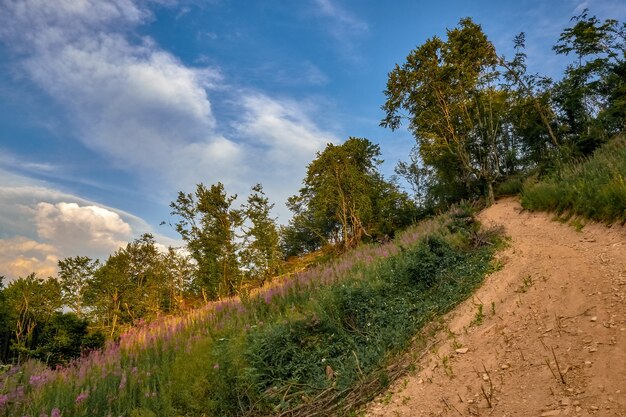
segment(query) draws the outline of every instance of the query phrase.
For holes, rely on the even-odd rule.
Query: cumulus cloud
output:
[[[4,276],[10,280],[17,277],[24,277],[34,272],[40,276],[45,277],[51,276],[56,274],[56,269],[59,256],[59,251],[55,246],[39,242],[22,237],[15,237],[6,239],[0,239],[0,276]]]
[[[9,183],[17,184],[10,187],[0,185],[0,274],[10,279],[36,272],[43,276],[55,275],[56,271],[56,264],[59,259],[81,255],[104,259],[114,251],[144,233],[152,233],[160,246],[180,246],[181,242],[156,233],[144,220],[129,213],[60,191],[38,181],[0,171],[0,184]]]
[[[81,206],[75,203],[68,203],[62,202],[54,204],[43,202],[39,202],[36,207],[35,218],[39,237],[52,242],[64,252],[72,252],[101,250],[110,253],[127,243],[132,237],[132,230],[130,225],[122,220],[119,214],[105,208],[93,205]]]

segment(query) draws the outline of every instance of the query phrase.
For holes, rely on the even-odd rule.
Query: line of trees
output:
[[[558,82],[526,71],[525,34],[516,35],[514,42],[516,53],[511,61],[499,55],[478,24],[467,18],[461,20],[456,28],[447,31],[447,39],[431,38],[411,52],[401,66],[397,65],[389,74],[381,126],[397,130],[405,120],[417,142],[409,162],[400,162],[395,171],[409,181],[419,202],[430,208],[443,207],[456,200],[484,195],[488,203],[494,203],[494,186],[508,178],[535,170],[543,173],[556,163],[588,155],[614,135],[624,130],[626,115],[626,25],[611,19],[601,22],[586,11],[573,18],[573,27],[565,29],[553,49],[558,55],[572,55],[573,59]]]

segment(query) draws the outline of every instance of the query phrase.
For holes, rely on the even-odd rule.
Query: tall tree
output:
[[[14,330],[12,350],[18,354],[18,358],[31,355],[37,344],[37,338],[38,332],[62,306],[60,285],[56,279],[52,278],[45,279],[37,277],[33,272],[25,278],[21,277],[11,282],[3,291],[6,300],[8,312],[12,319]]]
[[[100,327],[108,333],[110,337],[115,337],[121,330],[122,326],[129,325],[138,320],[154,318],[160,314],[168,298],[168,290],[165,283],[166,277],[163,256],[159,251],[152,235],[144,234],[110,256],[101,268],[96,271],[85,295],[87,300],[92,307],[92,313]]]
[[[271,217],[271,211],[274,205],[270,203],[264,192],[261,184],[256,184],[243,207],[242,212],[247,224],[244,231],[244,246],[240,255],[249,280],[253,280],[262,285],[266,280],[276,274],[279,270],[282,256],[279,244],[279,237],[276,219]]]
[[[62,292],[62,297],[64,304],[76,314],[79,318],[83,318],[84,300],[84,294],[88,284],[92,278],[94,273],[99,268],[99,261],[90,259],[89,257],[81,256],[77,256],[58,261],[59,270],[58,277]]]
[[[458,27],[447,31],[447,41],[433,37],[411,52],[402,67],[398,66],[390,73],[385,94],[387,98],[383,108],[386,114],[380,125],[394,129],[400,128],[402,118],[401,111],[408,111],[409,127],[417,141],[422,159],[426,165],[433,167],[440,179],[445,179],[460,168],[460,177],[449,179],[470,186],[475,179],[486,185],[488,202],[493,202],[493,186],[500,175],[501,143],[508,134],[504,117],[509,103],[506,91],[498,88],[501,75],[497,67],[500,59],[479,25],[467,18],[461,20]]]
[[[587,8],[581,14],[571,19],[576,22],[573,27],[567,28],[562,32],[558,42],[554,47],[557,54],[574,55],[575,59],[565,70],[565,77],[555,86],[554,100],[558,107],[565,134],[575,151],[586,154],[592,151],[610,136],[624,129],[626,121],[626,23],[621,24],[612,18],[602,22],[594,16],[589,16]]]
[[[283,243],[289,243],[293,249],[298,248],[297,238],[304,236],[306,240],[300,245],[304,248],[316,243],[337,245],[344,248],[352,247],[365,238],[374,238],[376,233],[387,233],[390,227],[381,227],[384,222],[393,218],[388,215],[395,212],[393,207],[404,206],[408,201],[408,197],[399,191],[395,185],[384,180],[378,169],[381,162],[379,146],[366,139],[352,137],[340,145],[328,144],[307,167],[307,173],[299,194],[289,199],[288,206],[295,214],[289,226],[284,229]],[[387,213],[387,218],[381,218],[382,213]],[[316,238],[311,242],[310,235]]]
[[[240,274],[237,256],[238,247],[235,232],[241,225],[243,220],[241,211],[231,207],[237,195],[227,196],[222,183],[218,183],[207,188],[202,184],[198,184],[195,193],[187,193],[179,192],[177,200],[171,203],[172,215],[178,216],[180,220],[175,224],[175,228],[185,242],[191,255],[197,263],[197,274],[194,285],[209,299],[215,299],[222,295],[233,295],[239,287],[240,279]]]

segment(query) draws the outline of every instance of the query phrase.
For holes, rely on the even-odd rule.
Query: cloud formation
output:
[[[0,275],[10,280],[19,277],[24,277],[34,272],[40,276],[45,277],[52,276],[56,274],[57,263],[59,259],[59,251],[54,245],[38,242],[20,236],[7,239],[0,239]]]
[[[61,250],[67,253],[84,251],[103,250],[111,253],[118,248],[125,245],[132,237],[132,229],[130,225],[122,220],[119,214],[105,208],[93,205],[80,206],[76,203],[70,203],[62,202],[54,204],[43,202],[39,202],[36,207],[35,218],[39,237],[54,243]]]
[[[158,46],[151,37],[135,37],[130,30],[149,21],[152,17],[145,1],[117,0],[105,4],[98,0],[85,0],[50,2],[43,0],[0,0],[5,8],[0,13],[0,38],[11,43],[13,49],[20,52],[19,64],[33,82],[66,108],[74,134],[85,146],[107,156],[115,166],[128,170],[135,170],[149,183],[164,183],[169,190],[193,187],[196,183],[221,181],[237,187],[236,192],[244,191],[240,185],[254,181],[255,174],[245,169],[246,165],[282,155],[289,162],[289,150],[282,148],[293,143],[284,140],[256,143],[257,138],[284,136],[284,131],[259,131],[254,126],[276,129],[287,127],[298,136],[293,141],[300,142],[322,133],[306,115],[293,117],[293,111],[302,113],[302,107],[293,102],[266,97],[269,108],[254,106],[261,95],[228,86],[216,68],[189,66]],[[233,138],[223,132],[232,132],[230,124],[218,122],[213,112],[209,91],[220,88],[233,114],[242,115]],[[308,63],[307,77],[313,82],[326,83],[325,76],[313,65]],[[340,20],[349,19],[348,15],[330,4],[324,9]],[[316,136],[307,147],[309,160],[322,142]],[[295,110],[277,112],[275,108],[287,106]]]

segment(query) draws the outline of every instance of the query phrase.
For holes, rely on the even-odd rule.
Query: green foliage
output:
[[[510,91],[497,86],[502,74],[498,71],[499,58],[480,26],[468,18],[460,20],[458,27],[447,31],[447,39],[431,38],[410,53],[402,67],[398,66],[390,73],[385,92],[387,99],[383,106],[386,116],[381,122],[382,126],[397,129],[400,125],[402,112],[409,112],[410,127],[417,141],[421,158],[427,166],[432,167],[440,182],[473,186],[483,183],[486,187],[489,203],[493,202],[493,184],[502,173],[500,168],[511,148],[511,142],[508,137],[507,116],[510,109]]]
[[[84,303],[84,295],[89,282],[93,277],[94,273],[99,267],[99,261],[90,259],[89,257],[81,256],[77,256],[72,258],[67,258],[58,262],[59,270],[58,277],[61,287],[63,300],[64,304],[72,310],[79,318],[83,315]]]
[[[306,249],[318,249],[325,245],[335,245],[342,249],[354,247],[363,240],[374,240],[385,235],[393,234],[395,230],[411,223],[416,213],[415,207],[408,198],[394,183],[386,181],[378,170],[380,151],[380,147],[366,139],[360,138],[350,138],[341,145],[328,144],[307,167],[307,173],[299,194],[289,198],[288,206],[294,215],[288,226],[283,229],[283,246],[287,255],[297,254]]]
[[[274,205],[269,203],[269,199],[265,195],[261,184],[257,184],[252,189],[253,193],[248,197],[247,202],[242,209],[243,215],[249,223],[248,227],[244,227],[244,242],[243,247],[239,254],[248,282],[253,282],[258,285],[262,285],[265,281],[278,274],[280,268],[282,256],[279,244],[279,234],[275,219],[271,217],[271,211]]]
[[[197,272],[195,283],[199,291],[203,291],[209,299],[215,299],[221,295],[233,295],[239,287],[240,281],[240,274],[237,255],[238,244],[235,239],[235,230],[241,225],[243,220],[241,210],[230,208],[237,196],[228,196],[222,183],[219,182],[209,188],[199,183],[194,194],[179,192],[177,200],[169,205],[172,209],[171,214],[177,216],[180,220],[176,223],[175,228],[187,245],[189,251],[197,264]]]
[[[565,76],[554,88],[553,100],[558,107],[562,133],[567,140],[567,144],[574,155],[588,155],[610,137],[624,129],[626,118],[626,77],[624,77],[626,66],[626,24],[619,24],[615,19],[608,19],[601,23],[595,16],[589,16],[586,8],[580,15],[574,17],[575,25],[563,31],[554,49],[558,54],[575,55],[576,60],[565,69]]]
[[[598,150],[589,158],[582,161],[578,164],[564,166],[549,177],[541,181],[527,184],[524,188],[522,196],[522,206],[530,210],[542,210],[555,212],[559,214],[566,212],[582,216],[589,219],[607,222],[626,222],[626,141],[623,137],[615,139]]]
[[[495,195],[498,197],[519,195],[523,189],[523,182],[522,178],[518,176],[514,176],[506,179],[506,180],[496,186]]]

